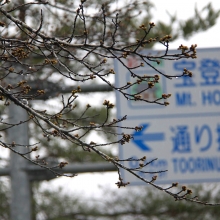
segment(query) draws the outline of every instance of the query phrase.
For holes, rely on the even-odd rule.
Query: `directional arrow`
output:
[[[150,124],[142,124],[142,130],[133,134],[133,141],[141,150],[146,151],[151,151],[151,149],[146,143],[146,142],[153,141],[163,141],[165,138],[164,133],[150,133],[144,134],[143,132],[148,128]]]

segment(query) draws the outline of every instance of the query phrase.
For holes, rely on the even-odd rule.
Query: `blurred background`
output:
[[[32,199],[32,220],[68,220],[72,219],[83,220],[106,220],[111,219],[122,220],[135,219],[139,220],[144,219],[160,220],[165,219],[193,219],[197,220],[204,219],[219,219],[220,213],[219,207],[208,207],[183,201],[184,202],[176,202],[170,197],[147,186],[135,186],[118,189],[115,184],[118,180],[117,171],[97,173],[99,172],[79,173],[77,177],[71,178],[62,177],[41,181],[34,181],[31,183]],[[119,13],[125,14],[122,20],[122,28],[127,29],[121,39],[131,37],[131,41],[139,36],[141,33],[131,31],[136,27],[144,23],[153,22],[157,25],[153,34],[161,36],[168,34],[172,35],[173,39],[170,44],[170,49],[177,49],[180,44],[186,45],[197,44],[199,48],[216,48],[220,47],[219,42],[220,34],[219,30],[220,24],[219,12],[220,8],[220,2],[217,0],[208,1],[204,0],[179,1],[171,0],[164,1],[156,0],[148,1],[144,3],[137,1],[113,1],[109,2],[101,0],[87,2],[88,8],[86,12],[93,17],[99,16],[101,4],[106,3],[112,12],[120,9]],[[33,143],[37,140],[41,140],[41,145],[40,154],[47,159],[61,158],[69,163],[82,163],[80,164],[103,162],[97,155],[86,153],[81,149],[64,142],[57,142],[55,139],[49,140],[38,135],[38,129],[30,124],[30,142]],[[51,34],[64,35],[68,30],[68,25],[73,22],[74,16],[65,11],[60,13],[59,9],[50,11],[50,6],[45,6],[41,8],[51,16],[48,20],[48,26]],[[78,107],[80,113],[84,105],[89,103],[97,107],[91,111],[91,115],[95,113],[100,114],[100,121],[104,115],[104,110],[101,105],[104,99],[108,99],[115,103],[115,92],[95,92],[91,94],[82,94]],[[5,220],[10,220],[10,203],[11,199],[10,188],[10,178],[6,176],[0,176],[0,219]],[[205,183],[203,184],[195,184],[190,187],[193,191],[203,201],[216,202],[220,202],[219,183]],[[0,160],[1,168],[7,168],[10,162],[10,157],[9,152],[5,149],[1,147]],[[50,1],[55,5],[75,9],[79,3],[78,1],[60,1]],[[37,14],[38,7],[26,11],[26,22],[28,23]],[[103,150],[114,156],[118,155],[118,146],[114,146]],[[51,109],[56,108],[56,103],[60,101],[56,98],[45,101]],[[163,45],[157,43],[149,46],[149,49],[159,50],[164,49]],[[97,142],[112,140],[108,135],[104,137],[95,136]],[[6,114],[2,105],[1,109],[2,117]],[[32,104],[39,105],[43,102],[40,100]],[[115,117],[117,108],[112,114],[111,118]],[[61,80],[55,77],[54,82]],[[94,134],[88,134],[88,139]],[[114,83],[114,78],[109,79]],[[129,9],[129,13],[125,12]],[[113,66],[113,63],[108,64]],[[69,83],[64,80],[64,83]],[[80,69],[77,71],[84,71]]]

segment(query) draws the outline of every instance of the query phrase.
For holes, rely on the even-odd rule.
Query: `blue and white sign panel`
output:
[[[185,67],[193,73],[193,78],[187,77],[174,78],[170,80],[162,76],[160,78],[160,82],[149,91],[142,94],[142,97],[152,100],[159,98],[162,93],[171,93],[172,95],[168,100],[170,105],[165,107],[155,104],[150,104],[142,102],[128,101],[121,94],[117,93],[117,117],[120,118],[128,114],[127,120],[121,123],[122,126],[144,126],[142,131],[133,133],[134,139],[129,143],[119,147],[120,158],[139,158],[146,156],[148,162],[154,158],[159,158],[150,165],[146,167],[145,171],[153,171],[168,170],[168,172],[158,174],[157,184],[164,184],[173,182],[188,183],[209,182],[220,181],[220,48],[214,48],[210,49],[197,49],[197,59],[184,59],[176,61],[162,61],[156,67],[162,72],[171,75],[180,75]],[[116,79],[116,86],[119,87],[133,80],[126,68],[118,62],[115,63]],[[125,181],[130,181],[133,185],[142,184],[137,178],[125,171],[122,171],[122,175]],[[157,74],[152,68],[145,66],[134,71],[139,74]],[[140,84],[131,88],[129,92],[133,92],[142,91],[145,85]],[[125,62],[131,67],[140,62],[132,58],[128,58]],[[138,167],[138,162],[126,162],[126,166],[133,168]],[[139,173],[142,177],[151,179],[152,175]],[[170,55],[177,51],[169,51]]]

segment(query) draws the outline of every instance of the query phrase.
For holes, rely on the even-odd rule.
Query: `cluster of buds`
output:
[[[10,71],[8,72],[14,72],[14,68],[12,67],[11,66],[8,70]]]
[[[149,88],[152,88],[153,87],[155,83],[159,83],[159,79],[160,79],[159,75],[150,76],[150,77],[145,75],[141,78],[143,79],[147,79],[145,81],[149,82],[148,83]]]
[[[61,168],[65,167],[68,163],[69,162],[60,162],[59,164],[59,168]]]
[[[114,74],[115,74],[115,72],[112,68],[111,70],[110,68],[109,73]]]
[[[149,89],[150,87],[151,89],[154,85],[154,83],[152,82],[148,82]]]
[[[103,63],[107,63],[107,59],[105,57],[102,62]]]
[[[157,41],[156,40],[156,38],[149,38],[149,39],[144,41],[143,43],[149,43]]]
[[[165,99],[169,98],[170,96],[171,98],[171,94],[162,94],[162,98]]]
[[[189,75],[187,76],[192,77],[192,72],[188,70],[185,68],[184,67],[183,74],[185,75]]]
[[[114,117],[113,122],[113,123],[117,123],[118,119],[117,121]]]
[[[150,27],[153,28],[155,26],[154,22],[149,22]]]
[[[1,27],[5,27],[5,23],[1,21],[0,20],[0,25]]]
[[[9,90],[13,89],[13,86],[10,84],[8,84],[6,88],[6,90],[11,91]]]
[[[177,187],[178,186],[178,182],[174,183],[172,183],[172,187]]]
[[[196,59],[197,57],[196,50],[197,44],[193,44],[195,45],[191,45],[190,50],[190,51],[194,52],[191,54],[191,58],[193,59]]]
[[[130,141],[131,138],[132,140],[132,136],[128,134],[123,134],[123,136],[122,140],[120,140],[121,145],[125,144],[125,143]]]
[[[22,91],[24,94],[28,94],[31,90],[31,87],[28,85],[24,86],[22,86]]]
[[[155,180],[156,182],[157,177],[158,176],[153,176],[150,182],[153,183]]]
[[[143,97],[140,95],[134,95],[134,100],[136,101],[141,99]]]
[[[188,47],[181,44],[178,49],[178,50],[182,50],[182,54],[184,55],[188,58],[196,59],[197,57],[196,49],[197,45],[198,44],[191,45],[191,46],[189,49]],[[191,54],[189,53],[192,52]]]
[[[144,126],[136,126],[135,129],[135,131],[141,131],[143,127]]]
[[[18,58],[19,59],[24,59],[28,57],[29,52],[26,51],[22,48],[16,48],[12,51],[12,55]]]
[[[168,41],[173,37],[170,35],[166,35],[159,40],[161,41]]]
[[[182,50],[182,53],[186,53],[184,52],[190,49],[188,47],[181,44],[178,48],[177,50]]]
[[[106,162],[107,161],[111,162],[115,159],[112,158],[107,155],[105,157]]]
[[[90,77],[90,79],[94,80],[93,79],[97,77],[93,74],[91,74]]]
[[[127,57],[129,54],[129,52],[123,52],[122,55],[123,58],[127,58]]]
[[[140,79],[137,79],[136,83],[137,81],[137,84],[139,84],[144,80]]]
[[[4,100],[4,96],[2,95],[0,95],[0,101],[3,101]]]
[[[74,94],[81,92],[81,89],[79,85],[76,90],[72,90],[72,95],[76,95]]]
[[[37,90],[37,93],[41,95],[45,94],[45,91],[43,90]]]
[[[59,113],[55,115],[54,116],[55,119],[59,119],[63,116],[62,115],[61,113]]]
[[[37,145],[36,147],[32,148],[31,151],[37,151],[38,149]]]
[[[196,53],[196,50],[197,44],[193,44],[192,46],[191,44],[190,51],[191,51],[195,53]]]
[[[140,158],[141,161],[145,161],[146,160],[146,156],[142,156],[144,157]]]
[[[156,60],[156,63],[159,65],[161,62],[158,60]]]
[[[23,80],[17,83],[18,87],[22,86],[26,83],[28,82],[25,80]]]
[[[167,106],[169,105],[169,102],[164,102],[164,105]]]
[[[113,108],[114,106],[115,105],[109,102],[111,101],[107,100],[104,100],[103,105],[106,106],[108,107],[106,108]]]
[[[182,190],[177,194],[181,194],[179,193],[184,192],[186,191],[186,193],[180,197],[184,197],[186,195],[192,194],[192,190],[191,189],[187,189],[187,187],[186,186],[182,186]]]
[[[145,165],[144,163],[139,163],[139,169],[143,168]]]
[[[31,119],[35,118],[33,117],[35,116],[31,114],[29,117]]]
[[[141,42],[138,38],[136,41],[136,43],[140,44],[141,47],[147,46],[145,45],[148,44],[152,42],[155,42],[156,40],[156,38],[151,38],[147,40],[142,40]]]
[[[115,183],[118,187],[118,188],[127,186],[127,185],[131,183],[129,182],[124,183],[122,179],[119,180],[121,181],[119,181],[116,183]]]
[[[154,75],[155,82],[156,80],[158,82],[160,77],[158,76],[160,75]]]
[[[59,133],[56,129],[51,132],[54,137],[59,136]]]
[[[182,186],[182,191],[186,191],[187,187],[186,186]]]
[[[192,190],[191,189],[187,189],[187,194],[192,194]]]
[[[45,59],[45,64],[57,64],[57,60],[55,59]]]
[[[143,24],[139,26],[140,29],[145,30],[147,29],[145,25]]]

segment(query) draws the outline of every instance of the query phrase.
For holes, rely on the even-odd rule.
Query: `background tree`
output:
[[[185,220],[193,218],[197,220],[202,219],[207,220],[211,218],[217,220],[220,212],[218,206],[205,208],[199,205],[186,202],[177,203],[170,197],[166,195],[162,195],[156,191],[146,187],[141,190],[137,189],[135,190],[125,189],[122,193],[115,195],[115,192],[108,189],[103,189],[105,195],[101,199],[101,204],[99,198],[91,200],[89,200],[78,197],[78,202],[67,195],[63,194],[62,202],[62,206],[58,205],[60,201],[56,200],[57,196],[52,196],[54,199],[54,204],[52,199],[50,206],[47,199],[50,194],[51,196],[53,192],[47,191],[40,195],[42,196],[37,205],[38,209],[43,211],[42,218],[44,214],[45,219],[97,219],[104,220],[113,219],[117,220],[130,219],[142,220],[147,219],[151,220],[155,219],[162,220],[168,219],[172,220],[181,218]],[[215,203],[219,202],[219,189],[216,187],[208,187],[216,193],[213,193],[201,186],[196,187],[190,186],[197,195],[204,201],[211,201]],[[50,211],[50,207],[56,207],[57,214]],[[72,208],[73,204],[79,204],[74,211]]]
[[[40,190],[35,185],[34,192],[34,219],[49,220],[73,220],[77,219],[91,220],[95,219],[106,220],[113,219],[117,220],[130,219],[134,219],[138,220],[145,219],[151,220],[152,219],[163,220],[167,219],[174,220],[180,218],[184,220],[190,219],[201,220],[207,220],[209,219],[218,220],[219,218],[220,211],[218,206],[214,207],[208,207],[204,208],[203,206],[197,204],[186,202],[177,203],[169,196],[157,192],[148,187],[131,189],[126,188],[115,195],[115,192],[106,188],[102,188],[104,197],[88,198],[77,194],[73,195],[70,195],[62,191],[62,189],[52,189]],[[206,185],[202,186],[190,186],[202,201],[211,201],[216,204],[220,201],[219,194],[219,188],[212,184],[211,186]],[[1,203],[0,208],[0,217],[4,220],[9,220],[9,187],[5,184],[1,183],[0,186]]]
[[[75,125],[73,121],[67,120],[74,117],[77,122],[78,130],[87,130],[81,134],[73,134],[79,135],[79,139],[87,136],[90,131],[96,130],[104,135],[107,133],[107,137],[115,136],[114,128],[121,119],[115,120],[108,115],[109,110],[114,106],[106,100],[103,103],[105,108],[105,112],[102,117],[94,117],[98,115],[87,104],[82,115],[77,114],[79,111],[75,105],[76,95],[80,92],[80,88],[76,87],[68,97],[63,96],[63,107],[56,110],[48,109],[50,113],[44,112],[45,108],[34,110],[37,105],[33,103],[31,107],[23,103],[27,100],[31,100],[44,93],[40,88],[36,94],[29,93],[30,88],[23,79],[36,82],[39,78],[43,81],[52,81],[61,75],[75,82],[82,82],[99,78],[110,86],[115,89],[114,85],[107,81],[105,77],[111,74],[115,74],[113,70],[106,66],[107,58],[115,58],[121,60],[132,54],[140,57],[140,67],[142,66],[141,61],[146,62],[142,57],[141,46],[150,47],[156,42],[162,43],[167,49],[170,39],[169,35],[162,36],[163,32],[167,27],[161,22],[158,29],[154,28],[154,24],[151,22],[149,28],[145,25],[140,25],[140,29],[137,29],[131,19],[136,17],[135,10],[139,7],[143,7],[140,2],[119,8],[111,9],[110,4],[103,5],[98,13],[93,15],[85,13],[84,1],[77,10],[66,10],[71,6],[66,0],[65,5],[61,1],[55,4],[44,2],[21,4],[25,2],[21,1],[19,6],[1,3],[9,7],[7,13],[4,7],[0,10],[3,14],[2,25],[8,27],[3,29],[2,48],[2,53],[1,57],[3,65],[1,67],[4,72],[2,79],[3,84],[1,90],[5,105],[7,106],[9,100],[15,103],[25,109],[31,114],[30,118],[38,127],[43,132],[46,141],[51,140],[52,146],[56,143],[53,139],[58,136],[69,139],[69,137],[73,138],[72,144],[71,148],[67,147],[66,149],[71,149],[82,148],[79,152],[84,154],[93,150],[106,160],[110,160],[119,167],[119,162],[116,158],[112,160],[112,155],[107,156],[103,151],[98,150],[94,147],[103,147],[103,144],[98,144],[93,141],[87,143],[79,141],[77,136],[70,136],[61,130],[65,127]],[[199,17],[199,23],[203,22],[207,25],[202,25],[196,28],[196,30],[205,30],[209,27],[214,24],[219,12],[215,12],[209,4],[206,8],[208,12],[208,16],[203,19]],[[180,54],[176,55],[171,55],[174,59],[188,57],[188,55],[194,58],[195,54],[195,45],[188,49],[185,47],[180,47]],[[44,10],[44,16],[60,18],[57,24],[45,23],[43,19],[43,14],[39,13],[38,5],[44,5],[47,10]],[[143,78],[137,75],[133,75],[137,80],[149,82],[149,90],[157,81],[157,76],[148,78]],[[130,94],[126,93],[126,89],[133,85],[125,85],[125,88],[119,88],[120,92],[130,99],[141,100],[138,94]],[[47,151],[46,155],[59,156],[61,149],[58,144],[56,148],[47,147]],[[22,77],[13,85],[6,84],[5,79],[12,74]],[[146,57],[147,61],[158,62],[158,58],[166,59],[166,52],[163,56],[157,57]],[[122,135],[119,141],[122,144],[132,138],[128,135]],[[13,150],[17,142],[10,144],[2,141],[2,145]],[[144,24],[149,23],[150,19],[150,13],[144,17]],[[124,38],[126,31],[131,34],[131,39]],[[164,97],[159,100],[155,100],[155,103],[162,104],[167,103],[160,102]],[[126,184],[121,179],[118,183],[119,186]],[[148,3],[144,3],[148,10],[152,6]],[[2,121],[3,126],[11,126],[7,122]],[[15,68],[14,63],[19,64],[23,67]],[[111,143],[118,143],[113,139],[109,139]],[[172,22],[177,22],[176,18],[171,18]],[[193,31],[189,31],[185,36],[189,36]],[[154,178],[148,182],[153,185]],[[76,13],[74,19],[72,19],[72,13]],[[98,112],[103,112],[104,108],[100,108]],[[122,54],[116,56],[115,51]],[[183,75],[192,73],[185,71]],[[95,6],[95,4],[89,3],[89,6]],[[20,18],[17,20],[10,15]],[[59,166],[62,167],[64,164],[60,162]],[[63,126],[56,126],[61,122]],[[36,150],[35,146],[31,151],[32,152]],[[174,38],[179,37],[174,33]],[[18,88],[21,90],[13,93]],[[26,21],[27,25],[20,21]],[[125,31],[125,23],[128,24]],[[112,29],[115,28],[115,32],[111,32]],[[50,130],[51,126],[55,130]],[[121,21],[119,29],[119,20]],[[38,24],[39,28],[35,29]],[[114,16],[118,12],[118,16]],[[60,157],[64,158],[64,154]],[[76,160],[75,156],[72,160]],[[36,162],[32,157],[32,161]],[[15,30],[14,32],[8,30]],[[65,97],[67,101],[65,104]],[[138,38],[137,42],[134,41]]]

